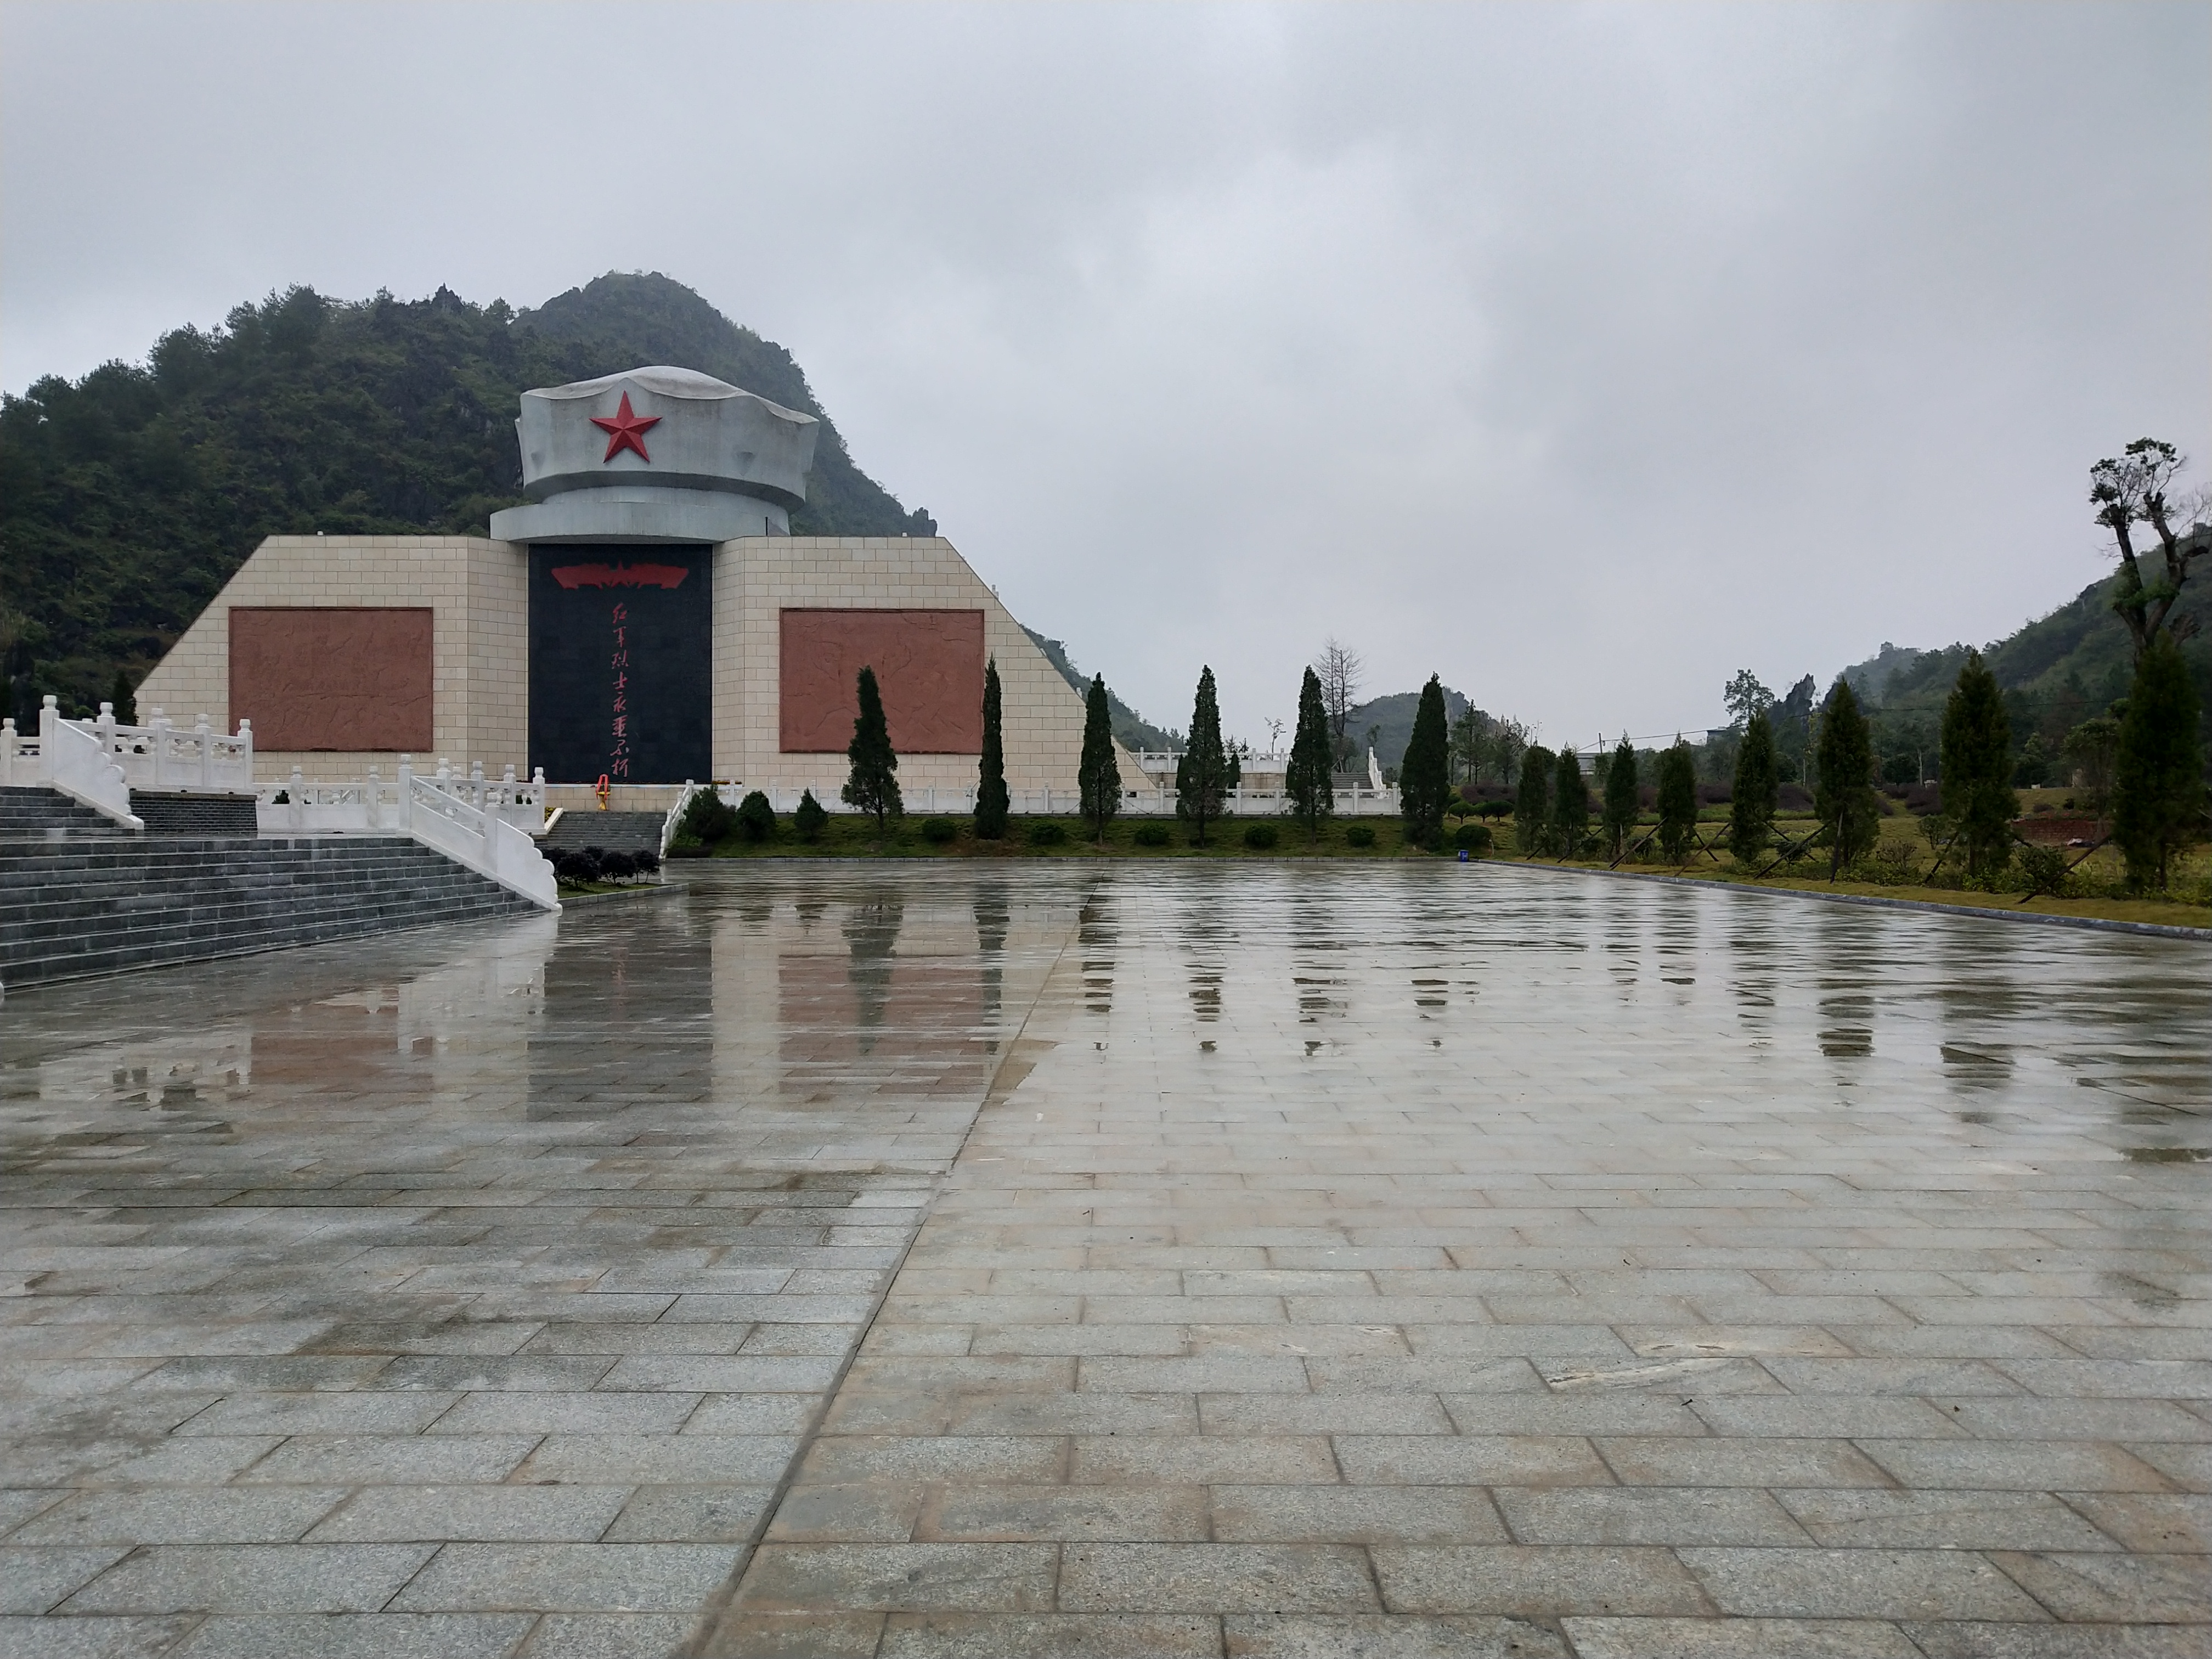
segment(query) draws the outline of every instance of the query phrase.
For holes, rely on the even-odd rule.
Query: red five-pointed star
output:
[[[614,417],[592,417],[592,423],[608,433],[611,436],[603,461],[611,462],[618,453],[626,449],[633,451],[649,464],[650,459],[641,435],[659,422],[660,417],[639,417],[634,415],[628,392],[623,392],[617,415]]]

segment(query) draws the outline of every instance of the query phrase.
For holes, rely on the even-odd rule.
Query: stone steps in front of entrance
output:
[[[392,837],[268,839],[132,837],[119,843],[106,839],[0,845],[0,981],[11,988],[149,966],[336,940],[416,926],[534,914],[531,902],[408,839]]]
[[[655,812],[585,811],[564,812],[553,828],[539,839],[539,845],[548,854],[596,848],[603,851],[659,852],[665,814]]]

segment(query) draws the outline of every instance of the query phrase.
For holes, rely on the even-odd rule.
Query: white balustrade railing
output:
[[[13,716],[0,718],[0,787],[29,787],[44,785],[46,780],[40,736],[35,732],[18,732]]]
[[[55,696],[47,695],[40,712],[40,757],[46,786],[132,830],[143,830],[143,823],[131,811],[131,792],[125,769],[84,722],[62,720]]]
[[[550,911],[560,911],[554,868],[528,833],[490,811],[468,803],[439,785],[412,775],[411,768],[404,767],[399,803],[404,829],[416,840],[487,876]]]
[[[253,790],[253,742],[250,722],[241,720],[235,734],[215,731],[204,714],[189,728],[179,728],[157,707],[147,726],[125,725],[115,720],[112,704],[102,703],[95,720],[62,720],[55,696],[49,695],[40,712],[40,732],[35,736],[17,732],[11,720],[0,724],[0,784],[64,786],[53,770],[59,744],[76,753],[88,743],[111,763],[128,789],[168,792],[246,793]],[[76,777],[84,766],[82,759],[62,763]]]
[[[659,838],[659,853],[662,857],[666,857],[682,819],[692,799],[708,787],[687,779],[665,817]]]
[[[386,781],[375,767],[361,781],[308,781],[297,766],[284,782],[263,784],[257,790],[257,824],[264,834],[393,833],[407,835],[550,909],[558,910],[555,878],[534,838],[544,823],[545,785],[542,769],[520,781],[510,765],[497,780],[486,779],[480,763],[462,775],[443,762],[431,778],[416,775],[410,757],[402,755],[396,778]]]

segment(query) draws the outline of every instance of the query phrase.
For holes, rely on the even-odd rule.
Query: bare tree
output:
[[[1324,709],[1333,737],[1336,763],[1340,769],[1349,754],[1346,726],[1361,684],[1365,665],[1358,653],[1331,635],[1313,665],[1320,681]]]
[[[2129,444],[2122,457],[2100,459],[2091,469],[2090,503],[2096,508],[2095,521],[2113,533],[2122,567],[2112,606],[2130,630],[2138,661],[2162,630],[2179,641],[2196,632],[2196,618],[2185,616],[2167,623],[2194,558],[2212,544],[2212,528],[2203,520],[2207,502],[2202,491],[2179,499],[2169,494],[2173,478],[2188,463],[2172,444],[2143,437]],[[2149,524],[2157,539],[2165,568],[2147,586],[2133,542],[2132,526]],[[2186,526],[2178,533],[2172,526],[2178,520]]]
[[[1528,746],[1533,735],[1528,726],[1518,720],[1505,718],[1497,721],[1491,740],[1490,753],[1499,771],[1501,783],[1511,787],[1522,755]]]

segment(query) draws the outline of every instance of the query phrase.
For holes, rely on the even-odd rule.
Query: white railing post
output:
[[[205,789],[212,787],[212,732],[208,717],[204,713],[197,715],[193,732],[195,746],[197,750],[197,781],[199,787]]]
[[[287,788],[289,826],[296,831],[303,830],[306,824],[305,786],[302,769],[296,763],[292,769]]]
[[[404,832],[411,832],[414,775],[410,754],[402,753],[398,768],[396,827]]]
[[[240,746],[239,758],[240,768],[238,781],[239,787],[251,789],[254,777],[253,757],[253,735],[249,719],[240,719],[237,726],[237,737]]]

